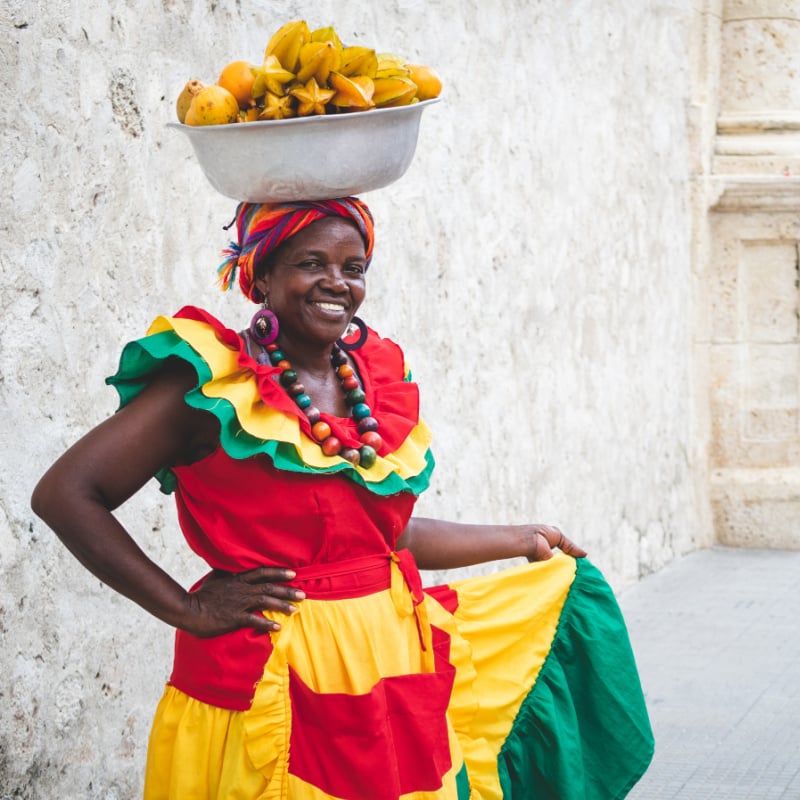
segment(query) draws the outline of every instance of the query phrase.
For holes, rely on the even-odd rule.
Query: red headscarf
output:
[[[294,202],[275,204],[239,203],[235,219],[238,242],[231,242],[229,248],[223,251],[225,259],[218,268],[219,280],[224,291],[232,288],[238,268],[239,285],[243,293],[254,302],[261,302],[263,298],[255,283],[258,265],[283,242],[317,220],[330,216],[348,219],[356,224],[364,240],[367,266],[371,259],[374,243],[374,225],[372,216],[367,205],[354,196],[331,200]]]

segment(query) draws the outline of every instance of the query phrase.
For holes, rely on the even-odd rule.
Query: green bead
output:
[[[361,467],[368,469],[374,464],[377,458],[377,453],[371,446],[363,445],[359,450],[360,458],[359,462]]]
[[[280,374],[279,381],[283,387],[287,388],[297,381],[298,376],[296,372],[291,369],[287,369]]]
[[[269,354],[270,360],[273,365],[275,365],[285,358],[283,352],[279,350],[275,350]]]
[[[364,403],[366,397],[364,392],[361,388],[353,389],[346,394],[346,403],[350,406],[354,406],[360,403]]]
[[[352,407],[352,417],[357,421],[358,421],[371,415],[371,410],[369,406],[365,403],[361,402]]]
[[[302,409],[306,409],[310,406],[312,401],[309,395],[304,393],[301,393],[295,397],[295,401],[298,406]]]

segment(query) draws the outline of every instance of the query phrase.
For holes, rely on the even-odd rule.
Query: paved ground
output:
[[[688,555],[622,593],[620,599],[639,666],[656,738],[656,754],[650,770],[631,793],[628,800],[779,800],[800,800],[800,552],[715,548]]]

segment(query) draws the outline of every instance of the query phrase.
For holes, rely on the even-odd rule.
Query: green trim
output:
[[[463,764],[456,776],[457,800],[470,800],[471,794],[471,790],[467,771],[466,764]]]
[[[122,352],[119,369],[116,374],[106,379],[106,383],[115,387],[120,397],[120,408],[124,407],[144,389],[151,374],[169,358],[176,357],[190,364],[197,374],[197,385],[186,393],[185,399],[188,406],[213,413],[220,422],[220,445],[230,457],[241,460],[258,455],[267,455],[276,468],[286,471],[321,475],[341,473],[375,494],[386,496],[408,491],[418,497],[428,486],[435,462],[430,448],[425,453],[426,466],[421,473],[406,479],[393,472],[380,482],[368,482],[348,463],[344,462],[325,468],[312,467],[303,462],[296,448],[289,443],[256,438],[242,429],[232,402],[221,398],[210,398],[203,394],[201,387],[214,377],[203,357],[173,331],[169,330],[154,334],[129,343]],[[171,469],[165,469],[156,474],[164,493],[174,492],[176,478]]]
[[[624,798],[650,765],[654,746],[651,728],[627,631],[613,592],[595,566],[584,559],[578,559],[576,575],[563,608],[551,648],[534,686],[526,697],[498,757],[498,771],[505,800],[528,798],[540,800],[616,800]]]

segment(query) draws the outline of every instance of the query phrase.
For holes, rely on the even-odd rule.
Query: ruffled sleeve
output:
[[[129,343],[123,351],[117,373],[106,380],[120,393],[120,408],[130,402],[146,386],[152,373],[169,359],[178,358],[192,366],[197,376],[197,384],[184,396],[189,406],[213,413],[220,423],[220,445],[231,458],[242,459],[263,455],[269,457],[276,468],[293,472],[320,474],[338,473],[383,496],[406,491],[418,496],[428,485],[434,462],[430,449],[431,433],[419,415],[419,396],[398,346],[371,330],[364,346],[351,354],[361,375],[367,402],[378,420],[383,443],[375,463],[368,469],[353,465],[338,456],[326,456],[312,436],[308,420],[278,382],[279,368],[259,364],[247,353],[241,337],[202,309],[186,306],[173,317],[159,317],[152,323],[145,337]],[[335,434],[347,446],[359,446],[355,421],[322,414]],[[174,490],[175,478],[170,470],[164,470],[157,476],[165,493]]]

